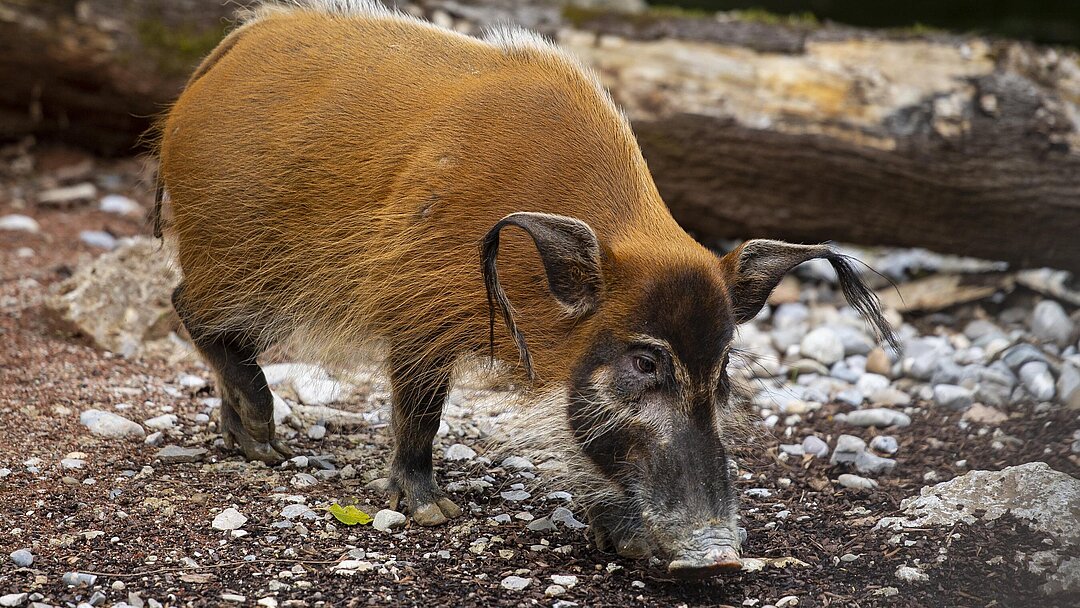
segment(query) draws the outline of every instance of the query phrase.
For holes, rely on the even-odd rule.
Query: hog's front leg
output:
[[[402,503],[415,522],[425,526],[436,526],[462,514],[461,509],[447,497],[433,479],[432,444],[438,429],[442,410],[449,391],[451,366],[447,361],[422,362],[401,358],[391,357],[392,409],[392,425],[395,444],[388,477],[376,481],[373,486],[388,495],[391,508],[397,510]]]

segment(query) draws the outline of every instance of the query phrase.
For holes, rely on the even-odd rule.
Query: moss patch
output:
[[[167,25],[158,19],[148,18],[139,21],[136,25],[136,32],[142,46],[153,58],[162,74],[172,76],[185,75],[225,37],[227,25],[223,24],[208,28],[191,25]]]

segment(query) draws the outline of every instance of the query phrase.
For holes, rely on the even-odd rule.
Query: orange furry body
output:
[[[343,357],[372,338],[418,359],[456,357],[488,347],[488,307],[478,253],[479,242],[497,221],[515,211],[545,212],[583,219],[594,229],[604,252],[606,322],[616,328],[646,279],[679,264],[708,268],[721,284],[728,269],[676,225],[659,197],[628,124],[591,74],[553,47],[513,31],[486,42],[393,14],[346,15],[297,9],[268,11],[231,34],[199,68],[161,126],[161,172],[171,200],[171,229],[185,278],[185,300],[203,325],[246,331],[265,344],[298,332],[306,335],[314,355],[327,361]],[[506,232],[498,259],[500,276],[523,331],[533,346],[537,382],[564,382],[595,318],[571,319],[551,297],[536,249],[523,231]],[[505,331],[496,331],[494,353],[501,361],[516,362],[519,352]]]

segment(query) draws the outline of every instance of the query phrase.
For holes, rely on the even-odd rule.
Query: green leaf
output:
[[[369,524],[373,519],[371,516],[352,505],[343,506],[335,503],[327,509],[339,522],[350,526],[359,524],[364,525]]]

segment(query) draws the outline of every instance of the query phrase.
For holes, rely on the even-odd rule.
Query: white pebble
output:
[[[825,327],[819,327],[806,335],[800,343],[800,351],[802,355],[809,357],[825,365],[831,365],[843,359],[845,353],[842,339],[832,330]]]
[[[399,512],[387,509],[382,509],[376,513],[372,523],[373,528],[380,531],[385,532],[402,527],[406,521],[406,516]]]
[[[529,578],[524,578],[512,575],[505,578],[500,582],[500,586],[505,589],[515,591],[521,591],[530,585],[533,579]]]
[[[84,230],[79,233],[79,237],[82,242],[90,246],[107,250],[111,250],[115,249],[118,243],[117,239],[111,234],[107,232],[99,230]]]
[[[248,518],[234,508],[230,507],[224,510],[214,517],[212,524],[213,528],[220,530],[234,530],[239,528],[247,522]]]
[[[135,201],[125,196],[114,194],[110,194],[101,198],[99,202],[99,209],[104,212],[122,215],[137,215],[143,213],[143,208]]]
[[[458,443],[450,446],[444,451],[444,459],[451,461],[471,460],[476,457],[477,453],[471,447]]]
[[[11,214],[0,217],[0,230],[19,231],[33,233],[37,233],[41,230],[38,222],[31,217],[19,214]]]

